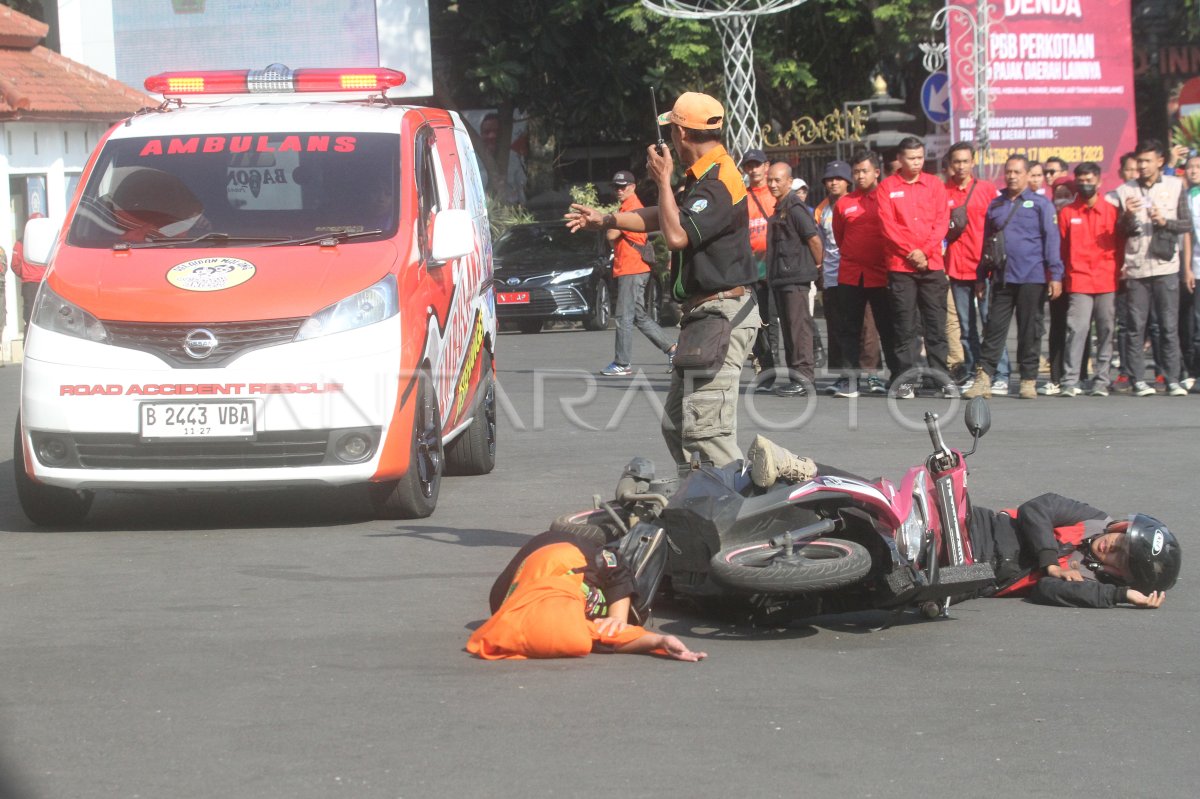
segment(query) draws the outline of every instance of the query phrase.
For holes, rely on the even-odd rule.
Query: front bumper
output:
[[[75,489],[135,489],[236,488],[348,484],[369,481],[377,472],[382,450],[395,414],[398,392],[407,382],[400,369],[398,317],[363,329],[250,351],[221,368],[172,368],[153,353],[83,341],[37,328],[24,364],[21,400],[21,431],[32,476],[41,483]],[[244,402],[253,404],[253,434],[231,438],[186,437],[148,440],[141,437],[141,404],[164,401],[194,403]],[[338,444],[352,432],[368,445],[359,459],[349,462],[337,456]],[[48,440],[53,438],[55,458],[46,458]]]

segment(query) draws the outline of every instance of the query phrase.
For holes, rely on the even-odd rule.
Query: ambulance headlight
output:
[[[32,323],[42,328],[65,335],[102,343],[108,343],[108,334],[102,322],[90,313],[59,296],[44,283],[38,292],[35,310],[31,319]]]
[[[398,313],[398,291],[396,279],[393,275],[388,275],[377,283],[314,314],[303,323],[294,340],[299,341],[356,329],[388,319]]]

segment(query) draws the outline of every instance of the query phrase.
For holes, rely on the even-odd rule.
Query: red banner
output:
[[[953,133],[956,139],[974,140],[974,37],[971,22],[979,25],[982,6],[990,12],[987,40],[987,82],[990,101],[989,127],[990,158],[980,170],[995,178],[1009,155],[1021,153],[1038,162],[1057,155],[1073,167],[1084,161],[1095,161],[1103,167],[1105,188],[1117,185],[1118,157],[1134,147],[1137,135],[1132,73],[1130,0],[950,0],[948,35]]]

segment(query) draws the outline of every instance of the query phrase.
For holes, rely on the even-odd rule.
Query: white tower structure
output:
[[[726,93],[726,142],[736,158],[747,149],[761,146],[756,97],[756,83],[753,66],[753,31],[759,17],[780,12],[799,5],[806,0],[641,0],[643,7],[665,16],[682,19],[714,21],[721,37],[724,57],[724,78]]]

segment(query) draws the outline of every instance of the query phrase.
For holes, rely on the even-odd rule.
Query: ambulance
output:
[[[393,104],[386,96],[405,76],[390,69],[296,69],[274,64],[264,70],[165,73],[147,79],[145,87],[165,100],[112,127],[91,155],[65,220],[32,219],[24,231],[25,258],[48,266],[27,334],[14,454],[16,489],[24,513],[37,525],[60,526],[84,521],[96,491],[234,490],[363,484],[376,515],[387,518],[422,518],[434,512],[443,475],[490,473],[496,457],[495,316],[491,240],[478,162],[463,121],[450,111]]]

